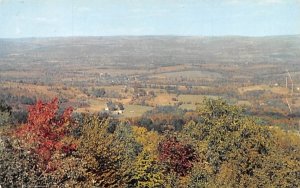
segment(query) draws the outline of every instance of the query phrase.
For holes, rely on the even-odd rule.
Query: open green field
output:
[[[183,104],[178,107],[184,110],[196,110],[197,106],[198,105],[192,104]]]
[[[221,76],[221,75],[215,72],[209,71],[203,71],[197,70],[195,71],[186,71],[170,72],[158,74],[156,74],[152,77],[166,78],[170,78],[187,77],[191,79],[196,78],[220,78]]]
[[[218,97],[219,96],[205,95],[179,95],[178,97],[178,101],[181,102],[189,104],[189,103],[194,104],[198,103],[202,103],[202,101],[203,101],[206,96],[206,98],[210,98],[217,99]]]
[[[121,115],[124,117],[128,118],[133,117],[137,117],[142,116],[145,112],[150,110],[154,108],[153,107],[138,105],[124,105],[125,109],[123,114]]]
[[[243,87],[238,88],[239,93],[242,94],[247,93],[245,92],[258,91],[271,91],[273,93],[283,95],[287,95],[289,93],[289,89],[285,88],[286,87],[271,86],[263,84],[261,85],[255,85],[251,86]]]
[[[106,103],[106,101],[102,99],[91,99],[89,100],[88,101],[88,102],[90,106],[88,107],[83,108],[79,108],[75,111],[80,112],[86,112],[97,113],[105,109]]]

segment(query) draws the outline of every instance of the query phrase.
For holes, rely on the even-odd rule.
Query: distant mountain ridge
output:
[[[290,36],[245,37],[237,36],[211,37],[177,36],[127,36],[105,37],[68,37],[46,38],[1,39],[0,40],[0,65],[12,59],[16,61],[21,60],[31,62],[30,60],[36,61],[47,62],[50,60],[65,61],[70,63],[75,59],[79,59],[83,60],[87,58],[94,63],[106,61],[112,63],[136,63],[161,64],[167,61],[174,64],[183,63],[190,63],[194,64],[203,63],[227,63],[238,62],[261,63],[282,63],[287,62],[296,63],[300,58],[300,35],[292,35]]]

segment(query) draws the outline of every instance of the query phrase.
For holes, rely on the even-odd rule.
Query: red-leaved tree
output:
[[[16,135],[39,156],[40,160],[49,168],[48,162],[50,161],[52,155],[56,152],[63,152],[67,153],[72,151],[77,147],[73,144],[65,144],[61,141],[65,136],[71,124],[71,118],[72,108],[67,108],[59,117],[58,113],[59,107],[57,98],[55,98],[47,104],[39,100],[36,104],[29,107],[29,111],[27,121],[28,122],[16,130]]]
[[[177,173],[182,176],[186,175],[192,168],[193,167],[193,163],[197,160],[196,152],[191,145],[180,143],[182,142],[178,141],[176,137],[171,137],[159,143],[159,149],[158,147],[159,153],[159,158],[161,162],[167,165],[167,170],[169,171],[173,171]]]

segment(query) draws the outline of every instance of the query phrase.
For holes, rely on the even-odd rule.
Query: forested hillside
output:
[[[56,187],[216,187],[300,187],[300,140],[299,133],[285,130],[269,125],[257,125],[258,120],[250,116],[245,115],[242,108],[229,104],[221,99],[206,99],[192,112],[187,112],[169,107],[159,108],[149,111],[146,116],[135,119],[116,119],[106,114],[74,113],[72,107],[60,109],[59,100],[55,98],[47,102],[38,101],[29,107],[26,123],[14,123],[11,113],[11,107],[5,101],[1,101],[0,164],[0,186],[5,187],[33,187],[37,186]]]

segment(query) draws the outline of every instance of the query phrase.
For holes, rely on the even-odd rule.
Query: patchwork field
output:
[[[172,37],[156,36],[158,37],[88,37],[72,39],[68,38],[0,40],[6,45],[0,46],[0,94],[3,99],[10,101],[15,110],[20,111],[25,109],[37,99],[48,100],[55,97],[59,97],[63,106],[73,106],[77,112],[87,112],[98,113],[104,109],[108,101],[119,102],[125,106],[124,114],[120,118],[141,116],[145,112],[159,106],[172,106],[194,111],[205,97],[214,98],[224,98],[231,103],[248,107],[246,108],[261,117],[266,117],[276,115],[282,119],[291,117],[295,123],[300,118],[297,114],[300,110],[300,95],[299,36],[270,37]],[[288,69],[294,82],[294,92],[291,96],[291,82],[288,80],[288,88],[284,87]],[[293,113],[288,109],[287,98]]]

